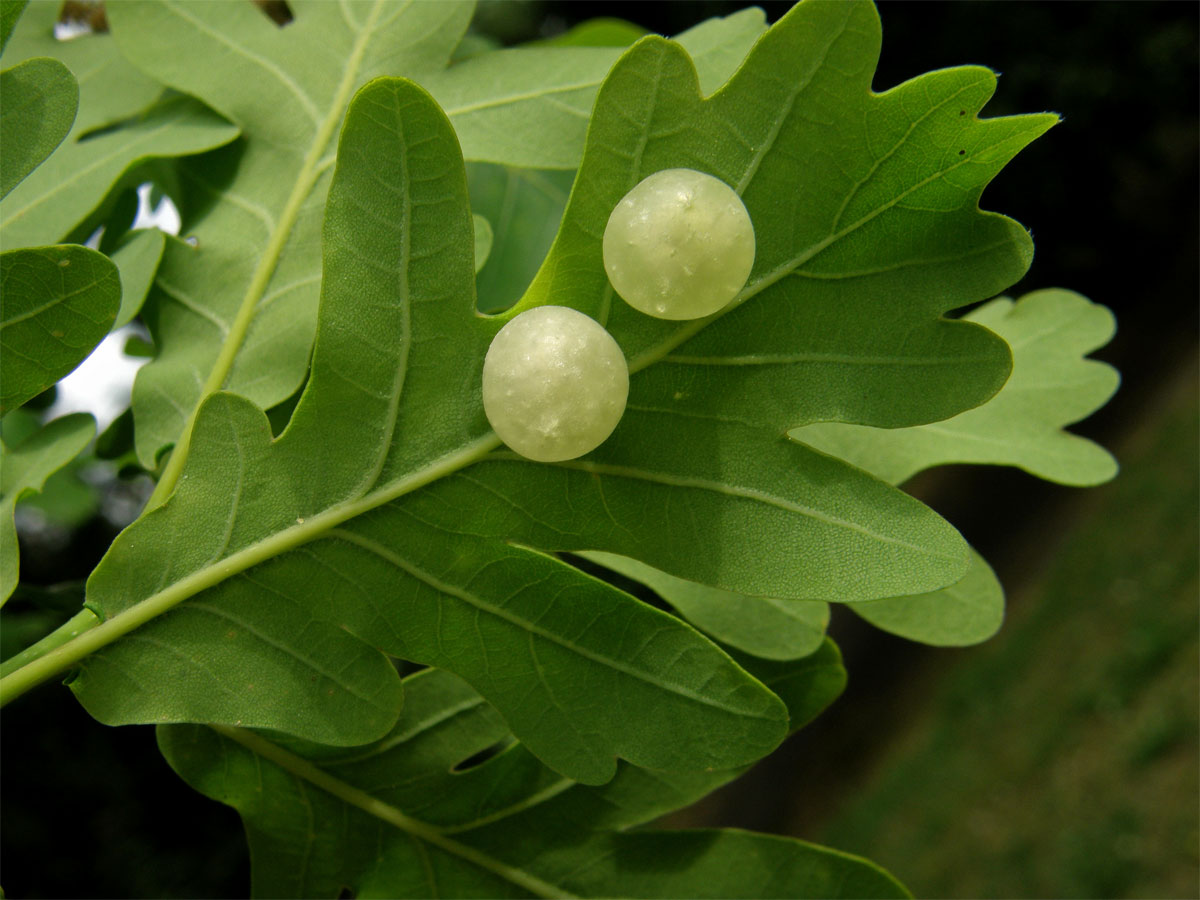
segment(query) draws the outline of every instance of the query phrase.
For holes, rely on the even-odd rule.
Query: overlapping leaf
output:
[[[560,549],[607,549],[648,562],[676,576],[764,596],[854,600],[880,598],[924,579],[928,590],[962,577],[966,555],[930,522],[891,532],[871,515],[900,516],[904,500],[823,457],[777,441],[780,430],[816,418],[894,425],[944,417],[987,399],[1006,379],[1010,357],[1005,343],[983,328],[937,318],[940,311],[998,290],[1024,271],[1031,251],[1028,236],[1015,222],[977,209],[982,186],[1013,153],[1055,122],[1053,115],[981,120],[974,116],[994,88],[994,75],[978,68],[935,72],[879,96],[869,92],[870,64],[878,50],[878,22],[870,6],[800,4],[762,39],[729,85],[703,101],[686,56],[667,42],[647,38],[624,56],[598,97],[589,143],[559,238],[520,307],[566,299],[608,325],[636,371],[626,417],[611,439],[586,460],[536,467],[503,453],[406,504],[444,528],[472,496],[478,529]],[[614,299],[601,264],[600,237],[608,212],[624,192],[649,172],[680,164],[702,167],[740,188],[756,226],[759,252],[748,287],[716,328],[651,320]],[[730,497],[808,516],[805,533],[790,545],[780,529],[741,517]],[[727,544],[729,534],[777,536],[760,554]],[[876,554],[876,566],[857,565],[864,554]],[[671,422],[672,440],[662,441],[663,422]]]
[[[76,245],[59,245],[8,251],[0,254],[0,413],[15,408],[50,387],[76,367],[110,330],[121,301],[121,285],[117,267],[101,253]]]
[[[118,267],[122,284],[121,306],[113,324],[114,328],[127,324],[137,315],[149,291],[164,250],[166,235],[158,229],[140,229],[125,236],[112,250],[111,259]]]
[[[1004,618],[1005,600],[1003,589],[991,568],[981,555],[972,550],[971,562],[966,575],[958,582],[938,591],[920,595],[890,598],[853,604],[849,607],[860,616],[882,630],[923,643],[938,646],[967,646],[987,640],[999,630]]]
[[[0,161],[0,198],[4,197],[57,147],[70,131],[78,105],[78,86],[69,69],[56,59],[34,58],[0,72],[0,143],[5,149]]]
[[[69,134],[55,153],[0,203],[0,240],[6,248],[52,243],[65,238],[90,216],[139,163],[152,158],[192,154],[226,144],[235,137],[238,131],[199,103],[186,97],[161,98],[164,86],[138,72],[122,58],[110,34],[90,34],[68,41],[56,41],[53,30],[59,7],[52,3],[35,3],[20,20],[5,54],[5,64],[37,57],[52,57],[64,62],[79,81],[79,110]]]
[[[294,20],[281,30],[244,3],[122,3],[110,18],[127,56],[156,78],[204,100],[240,126],[245,140],[219,157],[183,166],[185,229],[199,241],[200,253],[171,245],[145,315],[160,348],[158,357],[140,371],[134,392],[138,456],[149,467],[163,448],[186,438],[189,419],[203,395],[226,387],[267,408],[294,394],[304,376],[314,335],[319,278],[319,228],[333,155],[332,139],[353,91],[376,75],[408,75],[452,95],[463,108],[450,114],[469,130],[472,111],[484,108],[506,140],[480,148],[467,141],[468,157],[523,164],[531,161],[509,144],[525,133],[525,142],[580,155],[588,107],[617,51],[574,48],[486,55],[487,78],[456,65],[444,87],[439,76],[470,17],[469,3],[295,3]],[[725,77],[762,29],[762,15],[748,14],[692,30],[714,78]],[[574,84],[574,106],[564,107],[551,97],[533,103],[523,85],[528,73],[549,74],[544,66],[533,68],[526,53],[551,53],[553,71]],[[171,469],[166,480],[172,486],[179,470]],[[246,83],[262,84],[257,92],[246,91]],[[563,115],[575,126],[563,132]]]
[[[294,6],[294,20],[281,30],[250,3],[118,3],[110,12],[110,23],[125,55],[155,78],[203,100],[238,126],[245,140],[217,155],[181,166],[183,228],[199,245],[168,244],[155,287],[144,312],[160,350],[156,359],[141,370],[133,392],[139,457],[152,465],[160,448],[177,442],[201,396],[224,386],[268,407],[294,394],[306,370],[314,331],[320,270],[320,223],[334,156],[333,140],[354,90],[380,74],[415,74],[443,67],[470,16],[469,6],[457,3],[307,3]]]
[[[468,186],[473,212],[491,222],[494,240],[488,259],[476,278],[477,302],[481,312],[496,313],[507,309],[519,300],[534,277],[557,233],[574,175],[563,171],[525,169],[482,163],[468,163],[467,168]]]
[[[335,896],[347,889],[357,896],[541,896],[835,897],[904,896],[904,891],[890,876],[863,860],[793,840],[735,831],[664,832],[629,829],[695,800],[740,774],[731,770],[680,775],[622,766],[613,780],[602,787],[584,787],[549,771],[510,737],[502,721],[467,685],[443,671],[427,670],[406,680],[407,706],[392,733],[374,745],[345,752],[297,743],[278,744],[244,731],[181,725],[159,729],[159,744],[171,765],[196,789],[237,809],[245,821],[253,862],[253,893],[257,896]],[[835,649],[829,643],[815,660],[796,666],[796,678],[808,686],[791,710],[796,726],[810,718],[837,695],[845,678]],[[503,748],[484,763],[463,769],[468,758],[491,747]]]
[[[28,3],[28,0],[0,0],[0,52],[6,46],[14,28]]]
[[[10,448],[0,441],[0,604],[7,600],[17,586],[19,559],[14,514],[16,503],[29,494],[39,491],[50,476],[73,460],[91,440],[95,433],[95,423],[91,416],[77,414],[58,418]]]
[[[449,123],[424,93],[407,82],[383,80],[362,91],[348,116],[326,212],[321,319],[309,383],[288,429],[273,442],[263,413],[235,394],[216,394],[199,409],[191,452],[174,496],[123,535],[89,582],[89,601],[109,620],[93,632],[96,644],[130,633],[87,660],[73,686],[89,709],[106,721],[193,720],[260,725],[343,744],[367,740],[386,728],[387,683],[375,648],[456,671],[493,704],[533,754],[579,781],[600,782],[613,774],[616,755],[653,768],[726,767],[760,757],[782,737],[782,709],[775,698],[691,628],[538,551],[600,549],[643,559],[679,576],[763,596],[867,599],[936,589],[962,577],[967,551],[958,534],[919,503],[850,467],[785,440],[778,423],[761,417],[748,382],[749,414],[729,413],[732,387],[701,415],[700,397],[667,410],[652,365],[689,337],[724,331],[638,320],[612,305],[609,325],[633,358],[634,401],[610,443],[589,458],[539,467],[495,449],[478,401],[479,370],[487,343],[503,322],[474,313],[471,221],[462,166]],[[524,304],[551,299],[605,316],[598,238],[614,198],[653,166],[699,164],[715,147],[728,155],[719,171],[744,187],[759,233],[761,271],[728,321],[749,310],[788,331],[794,304],[787,253],[803,253],[805,220],[769,215],[761,191],[795,177],[796,116],[814,116],[830,90],[844,92],[852,124],[864,103],[908,103],[921,89],[875,98],[866,86],[879,26],[871,6],[802,4],[763,39],[727,88],[702,102],[686,55],[658,38],[641,42],[622,58],[600,91],[587,149],[559,240]],[[1025,263],[1024,231],[973,206],[982,182],[1047,120],[984,122],[955,115],[952,123],[982,156],[972,187],[921,192],[947,175],[937,155],[905,196],[948,205],[949,213],[905,215],[874,237],[877,253],[894,253],[893,230],[905,230],[910,248],[935,239],[923,229],[972,227],[955,244],[974,265],[936,297],[988,284]],[[960,334],[990,362],[962,370],[964,389],[943,392],[921,413],[989,391],[997,358],[1007,367],[1007,348],[976,325],[939,322],[932,304],[911,297],[931,273],[900,282],[890,352],[900,353],[927,324],[949,348]],[[869,251],[865,222],[822,244],[837,259]],[[883,205],[853,215],[884,223],[897,204],[866,177],[859,193]],[[812,100],[772,93],[766,72],[814,91]],[[747,133],[777,121],[754,150],[716,136]],[[675,112],[699,123],[668,134],[660,117]],[[744,321],[729,327],[731,341],[752,339]],[[293,693],[284,699],[265,689],[278,679]],[[969,73],[966,83],[981,104],[980,75]],[[865,349],[836,327],[852,355]],[[838,299],[819,290],[808,308]]]
[[[807,656],[821,645],[829,619],[829,605],[820,601],[792,601],[750,597],[677,578],[632,559],[604,552],[585,552],[581,556],[649,587],[674,607],[690,622],[722,642],[756,657],[775,660],[793,660]]]
[[[525,304],[567,296],[609,325],[637,370],[661,358],[665,363],[638,379],[632,402],[654,402],[682,415],[696,409],[778,429],[826,419],[894,426],[944,418],[991,397],[1007,377],[1010,359],[1005,344],[981,327],[937,318],[943,310],[995,294],[1026,270],[1032,249],[1029,237],[1018,224],[976,206],[984,185],[1018,150],[1057,121],[1049,115],[978,120],[976,114],[995,88],[992,72],[971,67],[933,72],[879,95],[869,89],[880,33],[873,7],[849,3],[830,8],[800,3],[771,30],[727,86],[703,101],[685,54],[667,42],[647,38],[627,55],[600,95],[580,178],[558,240]],[[616,199],[648,173],[680,163],[704,169],[740,189],[755,225],[759,251],[748,286],[717,328],[651,320],[611,297],[602,266],[599,234]]]
[[[1118,467],[1110,454],[1093,442],[1064,431],[1065,427],[1090,415],[1112,396],[1120,380],[1112,366],[1083,357],[1110,341],[1116,327],[1110,311],[1069,290],[1053,289],[1029,293],[1015,302],[1004,298],[993,301],[966,316],[1005,338],[1013,349],[1013,374],[1000,393],[983,406],[941,422],[910,428],[883,430],[838,423],[811,425],[791,432],[792,437],[852,462],[896,484],[927,468],[950,463],[980,463],[1017,466],[1041,478],[1069,485],[1095,485],[1113,478]]]

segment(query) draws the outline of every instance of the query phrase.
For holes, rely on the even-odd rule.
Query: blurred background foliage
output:
[[[1200,897],[1197,763],[1200,623],[1197,551],[1198,370],[1198,4],[1162,2],[976,2],[930,4],[883,0],[884,46],[875,88],[881,91],[932,68],[978,62],[1003,73],[986,115],[1057,110],[1065,121],[1018,157],[984,195],[983,207],[1010,214],[1032,229],[1038,250],[1031,271],[1011,294],[1054,285],[1074,289],[1115,310],[1118,338],[1096,355],[1121,369],[1124,385],[1108,406],[1074,429],[1113,448],[1124,469],[1115,483],[1085,491],[1051,485],[1008,469],[955,467],[924,473],[907,487],[950,519],[992,563],[1009,593],[1009,618],[1000,634],[978,649],[931,649],[888,636],[835,609],[831,631],[845,653],[851,686],[835,706],[745,778],[670,819],[673,826],[728,825],[794,834],[869,856],[889,868],[921,897]],[[5,710],[1,738],[3,807],[2,883],[9,897],[237,897],[246,892],[249,865],[237,815],[189,791],[159,757],[149,729],[109,729],[92,722],[64,689],[46,688]],[[96,458],[72,466],[44,500],[23,507],[22,589],[7,609],[1,639],[6,657],[78,607],[85,576],[138,505],[139,483],[118,478],[125,461]],[[470,39],[480,46],[550,39],[594,17],[614,17],[666,35],[748,4],[707,1],[616,3],[483,0]],[[616,43],[629,38],[630,26],[611,22],[600,31]],[[268,0],[266,13],[286,22],[286,4]],[[789,3],[763,3],[772,22]]]

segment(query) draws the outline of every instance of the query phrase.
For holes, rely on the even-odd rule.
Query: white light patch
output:
[[[163,196],[156,207],[151,208],[151,183],[147,182],[140,185],[137,190],[139,205],[131,230],[137,230],[147,228],[157,228],[171,235],[178,235],[181,225],[181,220],[177,208],[168,196]]]
[[[58,382],[55,401],[47,412],[47,420],[75,412],[92,413],[96,418],[101,432],[129,406],[132,386],[137,370],[148,360],[124,355],[123,348],[130,337],[146,338],[145,330],[138,325],[129,324],[109,334],[75,370]]]

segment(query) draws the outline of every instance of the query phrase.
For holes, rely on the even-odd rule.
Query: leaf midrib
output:
[[[617,658],[598,653],[540,626],[478,596],[448,583],[421,569],[380,543],[353,532],[334,529],[326,533],[325,537],[336,537],[361,548],[441,593],[458,599],[478,610],[516,626],[532,637],[536,636],[597,664],[654,687],[701,705],[741,718],[775,721],[770,715],[755,714],[721,702],[697,692],[681,684],[657,680]]]
[[[597,463],[582,458],[546,464],[561,468],[572,469],[589,473],[663,484],[669,486],[709,491],[768,505],[809,518],[831,527],[852,531],[873,540],[907,549],[922,556],[960,562],[959,555],[940,553],[902,539],[876,532],[862,525],[783,498],[758,489],[725,484],[707,479],[688,476],[679,476],[631,466],[621,466]],[[524,461],[516,453],[502,451],[492,454],[492,458]]]

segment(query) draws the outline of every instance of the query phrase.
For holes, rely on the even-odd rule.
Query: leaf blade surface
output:
[[[104,255],[76,244],[11,250],[0,254],[0,380],[0,410],[6,411],[24,403],[51,386],[81,363],[109,331],[121,302],[121,284],[117,267]]]
[[[6,148],[0,168],[0,199],[5,196],[55,150],[70,131],[78,104],[78,87],[68,68],[57,60],[41,58],[29,60],[0,72],[0,141]]]
[[[245,819],[254,857],[254,886],[256,895],[334,895],[345,886],[361,896],[615,896],[905,896],[894,879],[862,860],[799,842],[738,832],[625,832],[623,828],[685,803],[736,776],[736,771],[674,776],[623,766],[615,781],[597,788],[574,784],[540,767],[519,744],[510,745],[480,765],[460,771],[458,764],[506,735],[501,721],[470,689],[444,671],[428,670],[405,680],[410,703],[392,735],[372,747],[350,752],[292,743],[286,749],[243,731],[186,726],[159,729],[160,746],[171,765],[198,790],[236,807]],[[295,829],[295,820],[310,822],[310,829]]]

